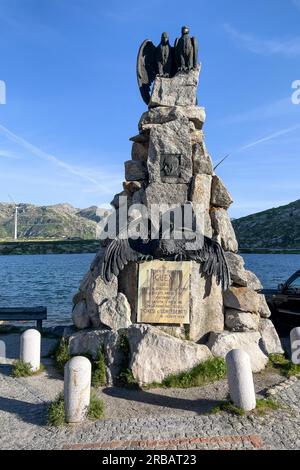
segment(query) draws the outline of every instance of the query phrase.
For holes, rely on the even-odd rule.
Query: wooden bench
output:
[[[10,322],[19,321],[36,321],[37,328],[41,333],[42,329],[42,321],[47,319],[47,307],[39,307],[25,308],[21,307],[19,308],[0,308],[0,321],[12,321]]]

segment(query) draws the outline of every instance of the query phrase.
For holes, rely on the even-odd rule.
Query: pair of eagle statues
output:
[[[144,102],[148,105],[150,101],[151,85],[156,76],[170,78],[176,75],[177,72],[188,72],[198,66],[198,40],[194,37],[190,37],[188,26],[182,27],[182,34],[180,38],[177,38],[173,48],[169,42],[169,38],[166,32],[162,33],[160,44],[156,48],[150,39],[145,40],[140,47],[137,60],[137,77],[139,89]]]

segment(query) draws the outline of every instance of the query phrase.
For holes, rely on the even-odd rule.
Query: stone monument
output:
[[[238,243],[227,211],[233,201],[224,184],[214,171],[212,161],[205,144],[203,128],[206,118],[205,109],[197,105],[197,91],[201,67],[198,63],[198,46],[196,38],[190,38],[188,27],[182,27],[182,38],[176,40],[174,48],[170,46],[167,33],[163,33],[160,45],[156,48],[150,40],[144,41],[139,51],[137,71],[139,90],[149,109],[141,116],[138,125],[138,134],[131,138],[132,144],[131,160],[125,162],[125,179],[122,192],[116,195],[111,203],[115,211],[112,216],[118,221],[115,239],[101,241],[101,246],[74,299],[73,322],[80,331],[68,338],[71,352],[96,354],[98,344],[104,347],[109,382],[115,382],[121,358],[117,340],[121,332],[127,333],[131,355],[131,369],[137,382],[143,384],[161,380],[168,375],[186,370],[214,356],[225,357],[231,349],[244,349],[249,354],[253,372],[262,370],[268,362],[268,354],[282,351],[278,336],[269,318],[270,312],[264,296],[258,292],[263,286],[252,272],[245,270],[243,258],[238,255]],[[163,240],[162,216],[187,206],[193,208],[192,222],[197,207],[201,207],[201,233],[192,247],[188,248],[187,232],[182,221],[183,239]],[[146,217],[140,207],[150,210],[159,205],[159,217]],[[144,228],[144,237],[131,235],[129,228],[134,232]],[[150,229],[155,229],[156,237],[150,236]]]

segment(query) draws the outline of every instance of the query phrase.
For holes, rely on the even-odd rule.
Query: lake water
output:
[[[81,280],[88,269],[95,254],[73,254],[69,255],[32,255],[10,256],[0,256],[0,307],[25,306],[48,306],[48,320],[45,324],[71,323],[72,296],[76,293]],[[246,268],[255,272],[262,282],[265,288],[272,288],[283,282],[296,271],[300,269],[300,255],[260,254],[244,254]]]

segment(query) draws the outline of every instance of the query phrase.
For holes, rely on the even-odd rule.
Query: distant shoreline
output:
[[[0,241],[0,255],[11,255],[44,254],[70,254],[93,253],[97,253],[100,247],[100,240],[27,240],[23,241]],[[239,251],[240,254],[300,254],[300,249],[275,249],[263,248],[259,249],[241,248]]]
[[[6,255],[51,254],[70,254],[93,253],[97,253],[100,247],[100,240],[53,240],[33,241],[27,240],[29,241],[4,241],[0,242],[0,255]]]
[[[300,254],[300,249],[272,249],[266,248],[256,249],[246,248],[248,249],[242,248],[238,250],[240,254]]]

